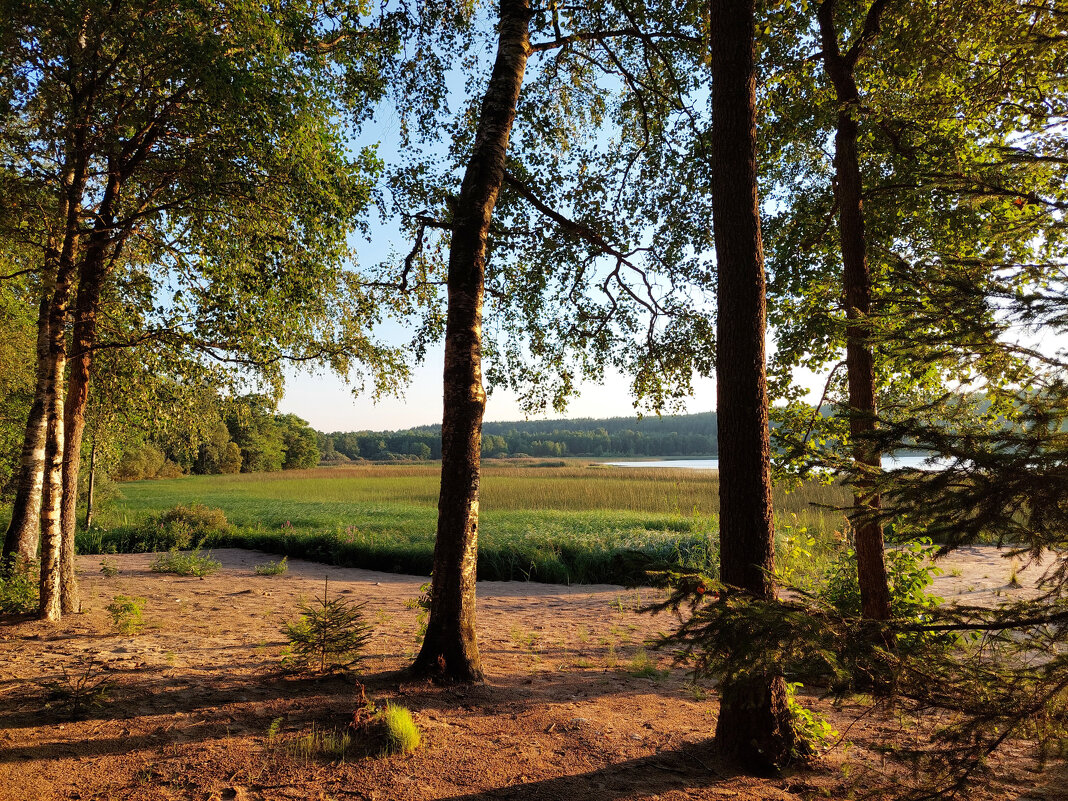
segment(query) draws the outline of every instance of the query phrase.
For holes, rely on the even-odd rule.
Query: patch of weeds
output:
[[[685,686],[684,691],[695,701],[700,702],[706,700],[708,696],[708,691],[695,680]]]
[[[324,596],[311,604],[302,600],[299,605],[300,617],[295,623],[287,623],[282,630],[290,643],[283,656],[283,666],[294,671],[304,671],[325,674],[352,668],[362,657],[361,652],[370,638],[372,629],[363,622],[362,607],[367,603],[354,604],[342,598],[328,599],[328,584],[324,584]]]
[[[573,662],[573,665],[578,668],[582,668],[585,669],[595,667],[592,661],[584,657],[580,657]]]
[[[288,569],[287,557],[284,556],[281,560],[255,565],[254,570],[255,575],[262,576],[274,576],[286,573]]]
[[[409,609],[418,609],[416,642],[421,644],[426,633],[431,603],[431,598],[432,582],[425,582],[420,587],[420,595],[414,599],[407,599],[404,606]]]
[[[106,608],[111,616],[113,625],[118,632],[125,635],[131,635],[139,633],[144,626],[143,611],[146,602],[145,598],[135,598],[118,594]]]
[[[643,648],[639,648],[625,670],[632,676],[643,678],[659,678],[666,674],[667,671],[662,671],[658,668],[656,659],[652,656]]]
[[[617,655],[614,643],[609,643],[608,646],[605,657],[605,664],[608,669],[614,668],[618,663]]]
[[[799,758],[807,758],[818,754],[830,748],[838,738],[839,734],[824,717],[802,706],[796,699],[796,694],[802,684],[787,682],[787,706],[795,734],[794,757]]]
[[[18,614],[31,612],[37,609],[39,580],[35,566],[13,557],[0,564],[0,612]]]
[[[588,642],[590,637],[588,629],[586,625],[580,625],[576,630],[576,636],[579,642],[584,644]]]
[[[118,575],[120,571],[115,561],[106,557],[100,561],[100,571],[106,578],[112,578]]]
[[[532,651],[536,649],[538,641],[538,635],[533,632],[525,632],[517,626],[513,626],[510,631],[510,635],[513,641],[518,645]]]
[[[287,743],[287,751],[293,756],[308,762],[314,759],[324,759],[332,761],[343,762],[348,754],[353,742],[353,737],[347,731],[319,728],[313,724],[311,731],[301,735]]]
[[[63,668],[62,679],[44,684],[47,694],[45,709],[54,710],[71,719],[87,716],[108,702],[116,684],[105,675],[101,675],[98,664],[90,658],[75,669]]]
[[[183,576],[189,576],[202,577],[216,573],[221,567],[221,563],[198,547],[191,551],[180,551],[175,549],[159,554],[151,566],[152,572],[175,574]]]
[[[420,746],[422,738],[419,730],[412,717],[410,710],[402,706],[390,703],[381,708],[367,699],[362,685],[358,685],[361,705],[355,710],[350,728],[367,752],[385,756],[411,753]]]

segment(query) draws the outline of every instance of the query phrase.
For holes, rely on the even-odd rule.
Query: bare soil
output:
[[[697,686],[664,655],[645,651],[641,643],[674,621],[635,612],[658,592],[617,587],[484,582],[478,586],[480,642],[488,682],[468,689],[402,682],[397,674],[416,653],[417,611],[405,604],[418,596],[422,578],[331,567],[295,560],[281,577],[254,576],[253,567],[275,557],[249,551],[221,550],[222,571],[203,580],[151,573],[152,554],[108,557],[121,571],[111,578],[100,574],[100,557],[79,557],[84,609],[55,625],[10,617],[0,627],[0,799],[380,799],[579,799],[583,801],[890,797],[915,780],[908,767],[885,756],[887,747],[921,743],[943,720],[873,712],[859,703],[836,704],[813,695],[801,698],[843,733],[841,742],[816,761],[764,779],[739,776],[717,762],[709,746],[718,710],[714,688]],[[375,632],[359,674],[325,679],[296,678],[281,671],[282,623],[296,618],[298,600],[322,593],[326,577],[330,593],[361,601]],[[372,700],[407,705],[423,733],[424,745],[412,755],[338,760],[297,754],[296,741],[313,730],[344,731],[357,703],[359,680]],[[970,799],[1068,799],[1068,773],[1062,763],[1038,768],[1024,742],[1006,745],[966,796]],[[1009,586],[1010,566],[993,548],[973,548],[947,558],[934,592],[974,604],[1030,591],[1040,569],[1024,570],[1020,589]],[[105,607],[118,595],[145,599],[145,629],[137,635],[119,635]],[[76,720],[69,715],[71,694],[80,681],[91,687],[100,680],[110,685],[106,700]],[[649,676],[649,659],[661,673]]]

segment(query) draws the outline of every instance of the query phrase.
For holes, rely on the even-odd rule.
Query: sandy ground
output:
[[[480,645],[488,682],[470,689],[399,682],[396,674],[416,653],[417,612],[406,605],[425,579],[295,561],[282,577],[254,576],[253,567],[274,558],[246,550],[219,550],[223,570],[203,580],[151,573],[152,554],[108,557],[121,571],[111,578],[100,574],[100,557],[79,557],[84,610],[56,625],[9,619],[0,628],[0,799],[470,799],[578,799],[582,801],[889,797],[911,781],[908,769],[885,758],[884,745],[914,742],[928,735],[937,720],[871,713],[857,704],[837,705],[811,695],[802,699],[844,733],[842,743],[813,764],[765,780],[738,776],[717,763],[708,748],[718,709],[713,688],[696,686],[663,655],[647,654],[663,673],[641,677],[642,642],[673,623],[634,611],[658,592],[601,585],[572,587],[527,583],[482,582],[478,586]],[[298,600],[322,593],[327,578],[330,593],[363,602],[374,633],[359,675],[371,699],[409,706],[424,736],[424,745],[413,755],[335,760],[297,755],[294,743],[313,729],[343,731],[356,705],[356,678],[300,679],[281,672],[282,623],[296,618]],[[1032,591],[1040,568],[1023,569],[1019,590],[1008,585],[1012,566],[992,548],[970,548],[946,558],[934,592],[970,603],[987,603]],[[1006,747],[968,799],[1068,799],[1068,772],[1058,763],[1039,771],[1022,742]],[[118,595],[144,598],[145,629],[138,635],[118,635],[105,607]],[[61,704],[81,681],[109,683],[108,699],[83,719],[72,720]]]

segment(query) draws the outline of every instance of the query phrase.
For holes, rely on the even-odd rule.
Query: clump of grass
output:
[[[294,623],[286,623],[282,630],[290,644],[283,657],[283,665],[291,670],[315,672],[322,674],[336,672],[353,667],[362,657],[362,651],[371,635],[370,626],[363,622],[362,608],[366,603],[354,604],[341,598],[328,599],[328,585],[324,582],[324,596],[313,603],[300,601],[300,618]]]
[[[112,560],[105,557],[100,561],[100,572],[106,577],[111,578],[117,576],[120,572],[116,563]]]
[[[254,570],[255,575],[264,576],[271,576],[280,575],[286,573],[288,569],[287,557],[283,556],[281,560],[255,565]]]
[[[353,742],[352,736],[346,731],[319,728],[313,725],[311,731],[300,736],[288,743],[287,751],[292,755],[307,762],[317,758],[343,762],[348,754]]]
[[[410,710],[402,706],[391,704],[387,704],[380,714],[385,736],[384,753],[389,755],[410,753],[417,749],[421,743],[421,734],[412,717]]]
[[[199,547],[191,551],[180,551],[175,549],[159,554],[151,566],[152,571],[160,573],[167,573],[188,576],[202,577],[213,574],[221,568],[221,562],[213,558],[209,552],[204,552]]]
[[[142,598],[134,598],[118,594],[106,608],[111,616],[113,625],[121,634],[132,635],[140,632],[144,625],[143,618],[143,611],[146,600]]]
[[[39,581],[36,568],[15,558],[12,558],[0,564],[0,613],[10,613],[19,614],[34,611],[38,605],[38,593]]]
[[[664,675],[664,671],[662,671],[658,668],[656,659],[649,654],[644,648],[639,648],[634,655],[626,669],[629,674],[636,677],[645,678],[658,678]]]

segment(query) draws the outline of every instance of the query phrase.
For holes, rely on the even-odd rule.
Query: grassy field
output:
[[[525,579],[565,583],[640,581],[644,569],[679,565],[714,570],[717,562],[718,476],[714,472],[649,468],[612,468],[570,461],[563,466],[486,465],[482,480],[479,574],[482,579]],[[224,510],[230,527],[213,527],[205,544],[243,546],[326,562],[425,575],[430,571],[436,516],[438,465],[368,465],[276,473],[194,477],[120,484],[121,497],[109,504],[98,519],[102,530],[79,536],[81,551],[144,550],[169,546],[171,531],[157,519],[165,510],[198,503]],[[844,506],[850,498],[840,488],[812,484],[788,494],[776,492],[775,505],[781,540],[808,531],[809,547],[823,548],[842,525],[840,514],[829,507]]]

